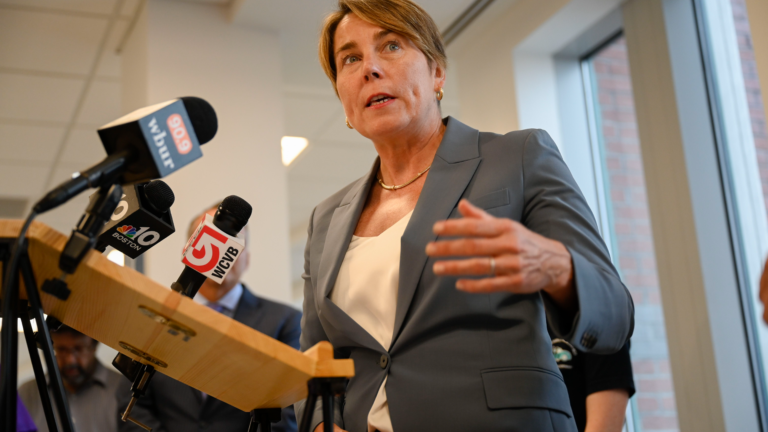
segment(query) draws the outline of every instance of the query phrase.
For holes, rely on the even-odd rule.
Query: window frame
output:
[[[596,162],[591,151],[580,66],[576,60],[622,27],[627,44],[648,199],[680,430],[713,431],[761,430],[761,422],[750,358],[749,336],[745,332],[742,298],[720,171],[693,0],[565,0],[543,3],[538,0],[497,1],[448,48],[452,70],[456,71],[462,119],[475,128],[500,133],[533,127],[547,129],[557,145],[591,208],[599,208],[594,175]],[[758,35],[753,30],[758,68],[764,88],[768,88],[768,61],[768,51],[758,47],[768,45],[768,29]],[[756,22],[753,6],[761,2],[747,0],[752,25]]]

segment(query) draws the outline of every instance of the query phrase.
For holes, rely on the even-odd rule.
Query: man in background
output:
[[[51,333],[51,337],[56,358],[66,392],[73,422],[76,432],[110,432],[117,431],[118,418],[114,414],[117,408],[116,391],[119,384],[124,378],[116,372],[102,365],[96,358],[97,341],[63,324],[59,329]],[[36,382],[34,379],[23,384],[19,389],[19,395],[40,432],[49,432]],[[50,388],[50,380],[47,376],[49,392],[52,401],[54,400]]]
[[[146,394],[139,399],[132,411],[131,417],[152,428],[154,432],[184,432],[202,430],[213,432],[247,432],[251,415],[157,372],[151,380]],[[237,236],[245,241],[245,249],[221,284],[207,278],[196,296],[195,300],[256,330],[299,350],[301,313],[291,307],[255,296],[240,281],[249,264],[248,226]],[[297,428],[293,407],[283,409],[281,421],[273,426],[274,432],[295,432]],[[125,409],[131,397],[130,388],[131,383],[124,379],[118,394],[120,412]],[[206,214],[214,215],[218,207],[218,203],[191,221],[187,238],[191,236]],[[120,432],[143,432],[141,428],[130,422],[120,422]]]

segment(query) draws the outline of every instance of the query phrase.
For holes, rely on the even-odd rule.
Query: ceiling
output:
[[[97,137],[96,128],[120,115],[120,59],[115,53],[115,48],[138,4],[138,0],[72,0],[68,1],[46,0],[1,0],[0,5],[0,198],[35,199],[52,185],[65,179],[72,173],[102,158],[104,151]],[[83,209],[82,197],[78,206]]]

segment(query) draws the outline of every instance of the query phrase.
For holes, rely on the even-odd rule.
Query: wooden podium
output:
[[[135,271],[115,264],[96,251],[90,251],[75,273],[66,279],[72,294],[64,301],[40,291],[44,311],[71,327],[142,363],[154,366],[157,371],[186,384],[246,412],[266,408],[284,408],[306,397],[308,380],[319,377],[326,378],[350,377],[354,375],[353,360],[334,360],[331,343],[322,342],[303,353],[191,300]],[[34,222],[27,233],[28,251],[37,284],[41,286],[44,280],[59,277],[58,258],[68,238],[42,223]],[[15,220],[0,220],[0,239],[16,238],[24,222]],[[25,298],[26,292],[22,282],[20,298]]]

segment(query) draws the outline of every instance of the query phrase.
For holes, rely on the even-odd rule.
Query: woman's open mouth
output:
[[[375,107],[384,105],[394,100],[395,98],[389,95],[383,94],[379,94],[370,98],[366,106],[367,107]]]

